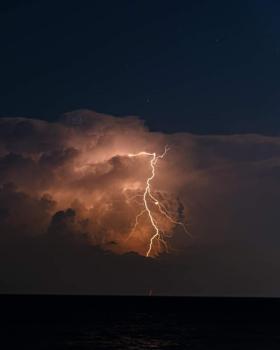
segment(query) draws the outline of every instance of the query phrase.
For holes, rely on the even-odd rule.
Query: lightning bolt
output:
[[[146,257],[149,257],[152,251],[154,244],[156,240],[165,246],[166,250],[168,250],[168,246],[164,238],[163,233],[160,229],[149,203],[153,203],[157,207],[159,212],[167,219],[172,223],[183,227],[184,231],[188,233],[184,223],[178,221],[172,218],[172,217],[168,212],[167,208],[156,198],[152,192],[151,187],[151,181],[155,178],[156,174],[156,165],[159,159],[163,159],[169,150],[170,150],[168,146],[165,146],[165,149],[163,153],[159,155],[155,153],[141,152],[134,154],[128,154],[129,157],[134,157],[145,156],[150,157],[151,175],[146,179],[146,183],[145,190],[142,196],[143,203],[145,208],[136,216],[135,223],[130,234],[128,237],[128,240],[134,232],[136,228],[139,223],[139,219],[142,215],[146,214],[152,227],[153,227],[154,233],[150,239],[148,247],[146,253]]]

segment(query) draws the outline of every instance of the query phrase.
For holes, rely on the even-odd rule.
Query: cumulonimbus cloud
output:
[[[3,247],[13,240],[35,240],[48,238],[52,241],[69,239],[89,247],[96,247],[119,254],[133,252],[145,256],[153,228],[145,216],[131,238],[129,238],[138,212],[141,208],[141,197],[137,198],[145,189],[146,180],[151,170],[147,157],[128,157],[139,152],[162,154],[167,144],[170,149],[164,158],[157,163],[157,173],[152,183],[154,193],[166,206],[175,219],[185,220],[192,239],[181,228],[167,221],[160,222],[162,230],[166,231],[170,255],[192,256],[196,246],[212,246],[215,252],[220,245],[230,261],[235,256],[232,248],[238,246],[235,254],[241,254],[250,241],[258,252],[263,247],[272,247],[269,259],[275,264],[273,244],[279,242],[278,203],[280,196],[279,180],[280,170],[280,138],[260,135],[195,135],[187,133],[166,134],[158,132],[150,132],[141,120],[135,117],[118,118],[89,111],[78,111],[67,114],[56,123],[23,118],[0,118],[0,202],[1,242]],[[155,250],[155,255],[166,250],[163,246]],[[172,238],[168,238],[170,232],[174,232]]]

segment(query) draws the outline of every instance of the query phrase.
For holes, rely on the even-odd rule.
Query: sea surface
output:
[[[2,296],[0,297],[1,315],[1,349],[49,349],[90,349],[94,350],[103,349],[131,349],[135,350],[164,349],[221,349],[225,350],[236,349],[250,349],[259,350],[280,349],[280,301],[276,299],[230,298],[184,298],[162,297],[109,297],[87,296]]]

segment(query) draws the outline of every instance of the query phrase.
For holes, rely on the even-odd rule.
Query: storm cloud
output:
[[[280,241],[279,237],[280,161],[280,138],[255,134],[233,135],[195,135],[186,133],[168,134],[149,131],[141,119],[134,117],[114,117],[90,111],[77,111],[67,114],[56,123],[23,118],[1,118],[0,124],[0,292],[144,294],[151,288],[158,294],[187,295],[277,295],[280,291],[278,272],[280,268],[279,253]],[[150,173],[149,161],[144,157],[130,158],[129,154],[144,152],[161,154],[167,144],[170,148],[164,159],[157,162],[157,174],[152,184],[157,197],[162,200],[176,219],[184,219],[191,237],[174,225],[163,224],[166,230],[174,232],[168,239],[169,250],[159,249],[156,260],[144,258],[152,227],[144,218],[133,239],[127,240],[139,209],[137,200],[130,199],[144,191],[146,178]]]

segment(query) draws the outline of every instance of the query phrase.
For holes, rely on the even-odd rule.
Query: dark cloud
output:
[[[5,183],[0,188],[0,213],[1,233],[0,238],[1,242],[15,236],[25,237],[26,236],[35,236],[43,234],[46,232],[46,228],[51,217],[51,213],[55,205],[55,201],[48,195],[44,195],[40,197],[33,197],[26,193],[19,191],[13,183]]]

